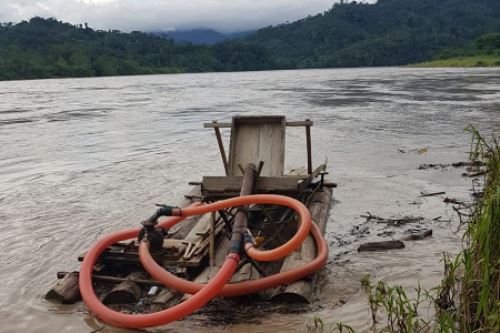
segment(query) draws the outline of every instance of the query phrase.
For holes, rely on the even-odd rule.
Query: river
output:
[[[272,313],[239,323],[205,326],[207,314],[199,314],[155,331],[180,332],[305,332],[307,320],[318,315],[328,324],[343,321],[361,331],[369,329],[370,317],[359,281],[365,274],[410,288],[420,283],[427,288],[437,285],[442,274],[442,253],[455,253],[461,248],[456,219],[450,206],[443,203],[444,196],[470,201],[470,180],[460,176],[464,170],[454,168],[419,170],[418,165],[426,163],[448,163],[467,160],[470,136],[462,130],[471,123],[486,134],[500,131],[500,69],[442,69],[363,68],[347,69],[191,74],[0,82],[0,245],[0,332],[89,332],[101,326],[81,306],[55,306],[42,298],[55,281],[57,271],[78,270],[77,256],[103,234],[135,225],[155,209],[154,203],[176,203],[189,189],[188,181],[197,181],[204,175],[223,175],[223,170],[213,132],[202,128],[202,123],[214,120],[227,121],[234,115],[284,114],[290,120],[313,119],[313,159],[315,165],[328,160],[331,180],[338,183],[326,235],[330,246],[330,259],[323,273],[321,294],[311,307],[298,313]],[[407,244],[405,249],[379,253],[356,253],[359,242],[399,237],[412,229],[434,229],[433,237]],[[287,132],[287,169],[306,165],[306,158],[303,128],[289,128]],[[359,216],[367,212],[387,217],[404,215],[423,216],[424,222],[398,228],[370,222]],[[445,191],[447,195],[423,197],[420,193]],[[108,327],[100,332],[122,331]]]

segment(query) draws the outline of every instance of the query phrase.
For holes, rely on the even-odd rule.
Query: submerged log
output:
[[[118,277],[103,275],[96,274],[92,274],[92,279],[97,282],[99,282],[111,284],[118,284],[122,282],[127,281],[127,278]],[[161,283],[153,280],[145,279],[134,279],[134,282],[140,285],[145,286],[163,286]],[[71,274],[67,272],[58,272],[57,274],[57,278],[59,279],[63,279],[66,275]],[[74,272],[74,274],[79,274],[79,272]]]
[[[364,243],[359,246],[357,251],[359,252],[372,251],[380,251],[394,249],[400,249],[405,247],[404,243],[400,240],[390,240],[388,241],[372,242]]]
[[[430,228],[429,230],[425,230],[421,232],[417,233],[410,234],[400,239],[403,241],[410,241],[421,240],[426,238],[430,236],[432,236],[433,232]]]
[[[282,286],[273,291],[272,301],[283,303],[311,303],[314,293],[314,287],[317,276],[311,276],[293,283],[287,286]],[[319,228],[324,235],[325,230],[332,198],[332,192],[331,188],[322,188],[314,194],[308,207],[310,211],[313,222],[318,224]],[[283,272],[299,267],[313,260],[316,256],[317,252],[315,243],[313,237],[309,235],[305,240],[301,247],[286,257],[281,268],[281,272]]]
[[[105,294],[102,300],[104,304],[120,304],[135,303],[139,301],[141,297],[142,292],[141,288],[134,280],[144,279],[144,273],[140,272],[133,272],[127,276],[126,281],[122,282],[114,287],[111,291]]]
[[[78,277],[78,272],[73,272],[67,274],[55,284],[55,286],[46,294],[45,298],[48,300],[64,304],[73,304],[81,299],[79,288]]]
[[[176,292],[172,291],[173,290],[167,288],[163,288],[153,299],[151,303],[151,311],[154,312],[160,311],[160,310],[164,309],[167,304],[177,295]]]

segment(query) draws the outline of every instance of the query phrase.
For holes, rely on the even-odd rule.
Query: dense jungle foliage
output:
[[[291,23],[263,28],[247,37],[211,45],[177,44],[170,40],[143,32],[96,31],[85,25],[76,26],[53,19],[34,18],[17,24],[5,23],[0,26],[0,80],[58,77],[101,76],[186,72],[231,71],[359,66],[401,65],[433,59],[445,51],[469,46],[471,41],[486,33],[500,31],[500,0],[380,0],[375,4],[351,2],[336,3],[329,11]]]
[[[415,67],[487,67],[500,66],[500,33],[488,33],[481,36],[472,43],[466,47],[458,49],[446,49],[442,51],[436,56],[435,60],[414,64],[410,66]]]

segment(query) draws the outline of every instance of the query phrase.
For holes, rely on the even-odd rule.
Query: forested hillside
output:
[[[85,26],[75,26],[52,19],[33,18],[28,22],[22,22],[15,25],[5,24],[0,27],[0,79],[21,79],[59,77],[103,76],[182,72],[223,71],[234,70],[254,70],[272,68],[269,58],[262,47],[248,43],[244,45],[227,43],[209,47],[182,43],[178,44],[164,38],[140,32],[124,33],[117,31],[95,31]]]
[[[331,10],[290,24],[262,29],[245,40],[271,49],[275,66],[291,68],[353,66],[401,65],[431,59],[444,49],[462,47],[484,33],[500,31],[500,0],[380,0],[375,5],[352,2],[334,5]]]
[[[225,41],[246,36],[254,32],[255,31],[245,31],[233,33],[223,33],[210,29],[194,29],[192,30],[183,30],[163,32],[154,32],[155,35],[162,36],[173,40],[176,42],[185,43],[189,43],[200,45],[204,44],[207,45],[212,45],[216,43]]]
[[[445,50],[465,47],[482,34],[500,31],[500,0],[379,0],[377,4],[349,3],[335,4],[329,11],[291,23],[264,28],[246,37],[211,45],[177,44],[171,40],[141,32],[124,33],[117,31],[96,31],[84,25],[73,25],[53,19],[36,18],[16,24],[1,24],[0,29],[0,80],[59,77],[99,76],[183,72],[226,71],[357,66],[401,65],[433,59]]]
[[[438,56],[432,61],[428,61],[410,65],[414,67],[487,67],[500,66],[500,33],[488,33],[479,37],[472,43],[466,47],[457,49],[446,49],[440,52]]]

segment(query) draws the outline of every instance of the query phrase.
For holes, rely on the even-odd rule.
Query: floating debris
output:
[[[418,168],[419,170],[432,169],[443,169],[449,167],[459,168],[462,167],[479,167],[484,166],[484,163],[479,161],[475,161],[471,162],[457,162],[449,164],[444,164],[440,163],[434,164],[421,164]]]
[[[419,192],[421,193],[421,197],[426,197],[435,196],[439,195],[446,194],[446,192],[437,192],[429,193]]]
[[[432,236],[433,232],[430,228],[429,230],[425,230],[421,232],[415,233],[410,234],[400,239],[403,241],[410,241],[421,240],[426,238]]]
[[[404,216],[400,218],[385,218],[375,215],[374,215],[369,212],[366,213],[369,215],[360,215],[361,217],[366,218],[367,222],[373,220],[374,220],[379,223],[384,223],[397,226],[410,223],[416,223],[424,220],[424,218],[420,216],[418,217],[408,216]]]
[[[357,251],[359,252],[372,251],[381,251],[393,249],[400,249],[405,247],[404,243],[400,240],[390,240],[388,241],[370,242],[364,243],[359,246]]]

